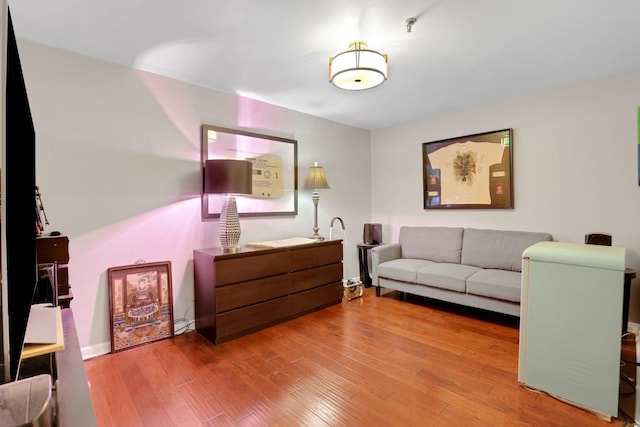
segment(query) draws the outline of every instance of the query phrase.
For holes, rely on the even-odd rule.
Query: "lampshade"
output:
[[[218,194],[222,193],[237,194],[252,194],[252,162],[244,160],[214,159],[212,160],[206,160],[205,164],[204,179],[204,192],[208,194]]]
[[[215,159],[213,160],[206,160],[204,174],[204,192],[210,194],[223,193],[225,194],[220,214],[220,221],[218,227],[218,234],[222,246],[225,251],[232,251],[236,249],[241,235],[241,231],[238,211],[234,194],[252,194],[252,162],[243,160]]]
[[[329,59],[329,70],[330,82],[339,88],[350,90],[360,90],[372,88],[378,86],[386,80],[388,76],[387,70],[388,60],[387,55],[371,50],[367,49],[368,45],[364,42],[354,42],[349,45],[349,50],[340,53]]]
[[[328,189],[330,188],[326,179],[323,168],[324,167],[318,165],[316,161],[313,166],[310,167],[309,172],[304,185],[304,189],[311,189],[315,190],[318,189]]]

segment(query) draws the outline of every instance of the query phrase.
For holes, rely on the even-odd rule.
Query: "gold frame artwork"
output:
[[[151,263],[143,263],[109,268],[108,273],[111,331],[111,352],[117,352],[135,346],[174,336],[173,320],[171,266],[169,261]]]

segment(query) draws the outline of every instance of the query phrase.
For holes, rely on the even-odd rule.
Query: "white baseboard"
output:
[[[87,360],[95,357],[109,353],[111,350],[111,346],[109,342],[105,343],[101,343],[93,346],[83,347],[81,350],[83,360]]]
[[[110,342],[106,342],[95,345],[84,347],[81,350],[83,360],[87,360],[95,357],[110,353],[111,351],[111,346]],[[174,331],[175,336],[190,330],[194,330],[195,321],[188,321]]]

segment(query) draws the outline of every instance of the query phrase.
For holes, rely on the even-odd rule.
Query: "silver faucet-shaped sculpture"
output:
[[[362,296],[364,291],[362,281],[358,278],[348,278],[348,269],[345,261],[343,269],[345,269],[344,273],[346,273],[342,281],[343,283],[343,294],[346,299],[349,300],[360,297]],[[339,217],[335,217],[331,220],[330,225],[329,240],[332,240],[332,234],[334,222],[337,220],[340,224],[343,231],[343,247],[347,247],[347,236],[345,230],[345,225],[343,220]]]
[[[331,220],[330,225],[329,240],[332,240],[332,236],[331,236],[333,229],[333,225],[336,220],[337,220],[340,222],[342,230],[344,231],[345,229],[344,221],[339,217],[335,217]]]
[[[339,221],[343,230],[345,230],[345,227],[344,222],[341,217],[335,217],[331,220],[330,225],[330,227],[333,227],[334,222],[337,220]]]

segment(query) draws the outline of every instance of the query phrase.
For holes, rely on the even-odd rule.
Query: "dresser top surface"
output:
[[[325,240],[307,244],[295,245],[272,248],[268,248],[245,245],[226,250],[221,247],[206,248],[194,250],[194,252],[199,252],[215,258],[230,258],[255,255],[262,253],[269,253],[282,252],[292,250],[311,248],[321,246],[340,244],[343,240]]]

